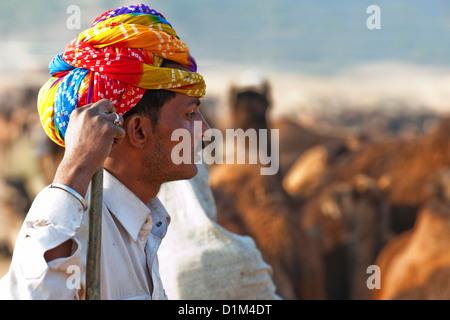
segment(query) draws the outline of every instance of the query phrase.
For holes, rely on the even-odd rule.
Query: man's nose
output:
[[[205,138],[211,138],[212,134],[210,129],[211,129],[209,125],[201,113],[202,125],[202,141]]]

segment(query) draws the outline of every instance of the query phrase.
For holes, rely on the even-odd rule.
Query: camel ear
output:
[[[229,104],[231,109],[235,109],[234,108],[236,102],[238,90],[237,88],[233,83],[230,87],[229,92]]]
[[[425,190],[429,196],[437,198],[444,201],[450,201],[450,169],[445,169],[440,171],[432,177],[431,181],[426,185]]]
[[[271,93],[271,86],[268,80],[264,80],[263,84],[262,85],[262,91],[268,100],[269,100]]]

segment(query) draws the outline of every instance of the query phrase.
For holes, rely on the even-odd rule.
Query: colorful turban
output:
[[[57,55],[50,63],[49,68],[51,77],[42,87],[38,96],[38,110],[43,127],[48,136],[57,144],[64,146],[65,134],[71,112],[76,108],[105,98],[111,100],[118,113],[122,115],[136,105],[147,89],[163,89],[173,91],[200,98],[204,95],[206,86],[203,77],[197,73],[197,65],[188,48],[179,38],[175,31],[163,15],[145,5],[140,4],[107,11],[97,18],[88,29],[84,31],[66,47],[65,51]],[[161,67],[164,58],[179,63],[191,71]]]

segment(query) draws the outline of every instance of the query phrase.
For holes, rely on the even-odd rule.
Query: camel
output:
[[[263,165],[259,164],[219,164],[211,166],[210,173],[210,182],[217,207],[217,222],[230,231],[238,234],[251,236],[254,240],[264,259],[273,269],[273,278],[280,296],[285,299],[324,299],[322,266],[313,244],[300,225],[299,203],[287,194],[282,186],[280,174],[270,175],[261,175],[260,170]],[[261,91],[250,88],[241,89],[231,88],[231,111],[234,128],[251,129],[268,129],[267,117],[270,101],[268,85],[264,83]]]
[[[431,183],[431,187],[427,188],[431,198],[420,209],[417,220],[413,228],[404,232],[392,239],[380,253],[376,262],[380,269],[381,277],[381,288],[373,292],[373,299],[383,300],[400,299],[450,299],[450,169],[438,173],[437,181]]]
[[[450,158],[447,153],[450,148],[448,137],[450,133],[450,118],[444,118],[437,126],[424,135],[413,139],[389,139],[382,141],[365,143],[345,161],[331,168],[329,181],[348,181],[353,177],[362,173],[367,175],[376,180],[386,193],[391,210],[391,228],[397,234],[412,228],[415,222],[419,208],[427,202],[429,198],[425,186],[429,184],[436,173],[450,165]]]
[[[300,122],[295,120],[295,117],[282,116],[281,118],[268,120],[268,124],[271,129],[278,129],[280,140],[279,146],[280,154],[280,176],[284,177],[289,173],[293,166],[304,153],[315,147],[326,145],[334,146],[345,145],[347,141],[350,142],[349,138],[351,135],[339,130],[335,132],[322,130],[312,126],[303,124]]]
[[[315,241],[316,247],[320,255],[324,268],[327,299],[370,299],[370,292],[366,285],[367,274],[366,273],[367,267],[373,264],[382,247],[391,236],[389,228],[389,208],[384,194],[373,179],[363,174],[357,176],[349,182],[337,182],[324,187],[318,194],[305,203],[302,214],[302,226]]]
[[[221,226],[234,233],[251,236],[254,240],[264,259],[273,269],[273,278],[280,296],[285,299],[324,299],[324,293],[322,267],[318,254],[312,242],[300,226],[298,205],[283,190],[280,182],[276,176],[264,176],[259,174],[259,165],[222,165],[211,168],[210,182],[217,205],[217,221]]]
[[[283,187],[290,195],[305,198],[313,196],[314,194],[328,183],[331,177],[331,168],[348,159],[351,154],[357,149],[361,142],[357,141],[356,137],[350,137],[343,141],[336,141],[319,144],[308,149],[296,160],[283,179]]]
[[[423,136],[406,139],[400,138],[391,138],[380,141],[367,141],[349,153],[335,157],[326,146],[320,146],[310,149],[298,161],[298,166],[294,165],[285,177],[284,185],[291,194],[299,194],[303,196],[312,191],[307,188],[309,184],[316,194],[325,193],[328,186],[340,183],[348,183],[359,175],[364,174],[372,179],[385,194],[389,210],[386,240],[395,235],[400,235],[387,244],[386,248],[380,256],[380,265],[386,265],[388,260],[391,265],[401,256],[402,261],[406,261],[402,247],[406,245],[416,249],[412,243],[417,243],[409,238],[418,239],[416,233],[425,228],[431,232],[431,227],[427,226],[443,215],[438,212],[445,212],[446,206],[429,195],[426,186],[430,184],[436,174],[443,176],[441,170],[450,166],[450,158],[446,152],[449,148],[450,118],[445,118]],[[398,273],[389,267],[389,275],[382,269],[382,278],[386,281],[402,280],[409,289],[395,297],[413,297],[419,293],[423,296],[432,295],[429,291],[426,295],[421,285],[413,291],[407,283],[407,277],[412,277],[412,273],[400,277],[401,267],[395,267]],[[446,280],[442,277],[447,273],[445,268],[431,275],[427,273],[427,289],[439,283],[438,278],[444,284]],[[327,232],[323,232],[333,239],[330,243],[336,243],[336,239],[332,238],[339,231],[331,227]],[[384,297],[394,298],[394,293],[386,293]],[[337,251],[330,251],[335,256],[342,254]],[[325,265],[326,276],[331,268]],[[314,165],[305,166],[315,158]],[[399,289],[399,283],[390,286]],[[287,184],[288,178],[292,178],[291,185]],[[389,253],[395,256],[395,260],[390,258]],[[343,264],[336,263],[337,269]],[[339,248],[345,252],[347,248]],[[443,253],[441,259],[446,260]],[[443,224],[442,220],[436,224]],[[326,261],[330,259],[326,254]],[[339,273],[338,269],[333,272]],[[435,297],[439,295],[432,293]]]
[[[377,254],[388,237],[389,214],[385,196],[374,180],[363,174],[347,181],[333,182],[332,169],[339,164],[344,163],[361,148],[363,139],[339,136],[331,138],[291,125],[290,130],[306,132],[306,141],[302,141],[302,134],[295,137],[304,148],[296,151],[303,154],[298,164],[294,164],[293,171],[302,167],[302,175],[293,178],[293,188],[303,178],[301,190],[289,189],[290,172],[284,177],[279,173],[273,176],[261,176],[258,171],[260,165],[217,165],[212,167],[210,180],[218,208],[218,223],[233,232],[253,236],[266,261],[274,268],[274,280],[281,296],[298,299],[311,298],[363,299],[368,297],[369,293],[365,285],[367,267],[373,263]],[[270,122],[263,115],[267,117],[270,99],[256,96],[268,94],[265,89],[252,93],[247,89],[243,91],[233,90],[236,97],[231,99],[231,115],[236,111],[235,126],[240,125],[246,128],[267,128]],[[289,146],[295,149],[292,139]],[[289,287],[289,282],[295,285]],[[331,185],[327,188],[328,181]]]
[[[19,178],[15,179],[9,178],[0,178],[0,225],[1,229],[0,234],[0,242],[4,248],[6,254],[11,254],[13,250],[17,235],[25,217],[31,205],[32,201],[28,191],[24,180]]]

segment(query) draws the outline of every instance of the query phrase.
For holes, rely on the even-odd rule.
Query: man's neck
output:
[[[123,168],[115,166],[111,166],[105,161],[105,169],[111,174],[115,177],[138,197],[142,202],[146,204],[157,195],[160,189],[162,183],[156,182],[152,183],[146,182],[139,178],[139,176],[133,172],[132,168]]]

